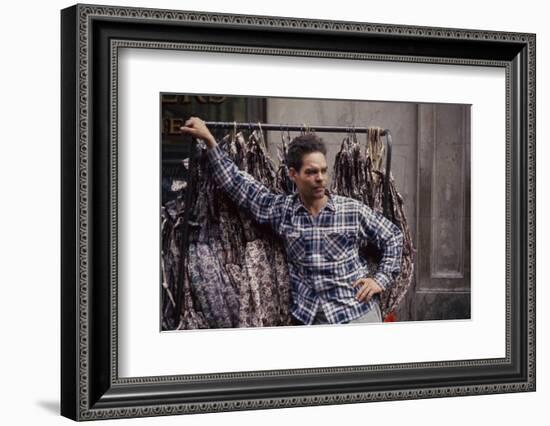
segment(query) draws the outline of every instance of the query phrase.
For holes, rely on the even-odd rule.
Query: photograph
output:
[[[352,100],[257,97],[219,94],[161,93],[162,200],[161,205],[161,330],[166,331],[199,329],[348,324],[384,322],[470,319],[470,105]]]

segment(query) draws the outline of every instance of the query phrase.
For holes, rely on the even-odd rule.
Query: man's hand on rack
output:
[[[352,286],[356,288],[359,287],[359,290],[356,296],[356,299],[361,302],[368,302],[373,296],[382,292],[384,290],[379,286],[374,279],[370,278],[362,278],[358,280]]]
[[[208,149],[214,148],[217,144],[215,139],[209,130],[204,121],[197,117],[190,117],[180,129],[183,133],[187,133],[195,138],[204,140],[207,145]]]

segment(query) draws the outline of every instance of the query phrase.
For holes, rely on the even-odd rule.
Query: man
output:
[[[373,322],[382,322],[379,304],[379,294],[390,286],[399,273],[403,239],[401,231],[390,221],[367,206],[353,199],[332,194],[326,189],[327,177],[326,148],[322,140],[313,134],[302,135],[294,139],[289,146],[287,157],[289,176],[296,185],[297,193],[290,195],[274,194],[244,171],[240,170],[219,146],[203,121],[193,116],[181,127],[181,131],[204,141],[208,149],[208,155],[216,183],[236,204],[250,212],[257,222],[269,224],[284,242],[288,260],[292,301],[291,312],[297,324],[311,324]],[[368,276],[367,264],[359,256],[359,244],[364,239],[377,245],[383,251],[379,267],[374,276]]]

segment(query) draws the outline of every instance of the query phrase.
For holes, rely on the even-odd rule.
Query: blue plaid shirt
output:
[[[351,286],[356,280],[370,276],[366,261],[359,256],[359,243],[364,239],[375,244],[382,250],[382,257],[377,271],[372,277],[382,288],[387,289],[399,274],[403,239],[401,231],[392,222],[362,203],[350,198],[328,193],[328,201],[317,217],[313,217],[303,205],[297,193],[290,195],[275,194],[238,167],[219,146],[208,150],[208,156],[216,183],[236,204],[250,212],[257,222],[270,225],[283,240],[287,255],[292,296],[291,314],[305,324],[311,324],[321,307],[329,323],[345,323],[365,315],[377,303],[373,297],[368,303],[358,301],[355,297],[359,289]]]

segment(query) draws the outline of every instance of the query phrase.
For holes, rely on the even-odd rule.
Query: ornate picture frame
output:
[[[62,87],[61,153],[62,175],[61,386],[61,414],[75,420],[85,420],[364,402],[535,391],[535,34],[301,19],[295,18],[99,6],[79,4],[61,11]],[[505,357],[447,361],[314,368],[119,378],[118,335],[118,221],[117,151],[118,85],[118,51],[126,47],[141,49],[182,50],[341,59],[493,67],[505,70],[506,128],[506,230],[506,283]]]

